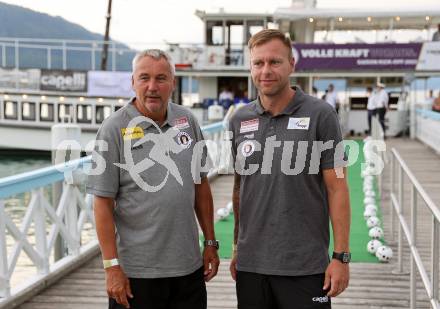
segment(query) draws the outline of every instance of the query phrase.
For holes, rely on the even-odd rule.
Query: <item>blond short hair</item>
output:
[[[262,45],[272,40],[276,39],[280,40],[283,44],[283,45],[287,47],[289,51],[289,59],[293,59],[292,46],[292,41],[289,39],[291,38],[279,30],[275,29],[265,29],[260,31],[251,37],[248,43],[248,47],[251,52],[254,47]]]

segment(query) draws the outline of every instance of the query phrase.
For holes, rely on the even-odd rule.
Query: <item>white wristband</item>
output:
[[[106,269],[110,267],[120,265],[119,262],[120,261],[116,258],[109,260],[103,260],[103,265],[105,270]]]

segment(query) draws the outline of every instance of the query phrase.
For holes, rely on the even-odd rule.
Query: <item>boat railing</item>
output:
[[[84,70],[89,71],[100,70],[100,61],[104,44],[108,44],[109,71],[131,71],[131,61],[138,51],[147,48],[159,48],[167,50],[177,65],[177,69],[190,67],[198,69],[226,67],[242,67],[248,63],[247,59],[248,55],[246,46],[242,44],[218,45],[211,45],[187,43],[172,44],[162,43],[158,44],[132,43],[128,46],[114,41],[71,40],[18,38],[0,37],[0,68],[25,69],[33,68],[54,70]]]
[[[391,161],[389,165],[390,171],[390,228],[393,241],[395,237],[396,217],[398,222],[397,239],[397,273],[404,273],[403,265],[404,253],[403,246],[408,246],[410,250],[410,308],[417,308],[417,275],[421,277],[422,282],[432,308],[436,309],[440,309],[439,288],[439,269],[440,261],[439,257],[440,241],[440,209],[429,196],[406,164],[397,150],[393,148],[391,151]],[[429,250],[430,260],[430,270],[428,271],[422,260],[420,248],[418,246],[418,229],[417,214],[423,211],[428,210],[432,226],[430,235],[431,239],[431,245]],[[409,202],[410,214],[406,213],[404,205]],[[404,198],[404,194],[409,188],[410,196],[409,200]],[[422,204],[417,203],[420,197],[422,201]],[[405,175],[408,181],[404,180]]]
[[[87,171],[91,166],[92,157],[88,156],[83,158],[25,173],[0,179],[0,308],[13,308],[40,291],[49,284],[98,253],[98,244],[95,233],[95,226],[92,205],[92,196],[85,193],[84,187]],[[208,152],[213,164],[208,176],[210,179],[216,175],[229,172],[230,160],[230,146],[226,129],[228,125],[226,120],[201,127],[207,144]],[[26,274],[27,279],[15,286],[10,285],[15,274],[21,272],[19,262],[23,263],[23,257],[26,264],[32,265],[31,270],[36,270],[36,275]],[[59,181],[63,182],[61,196],[58,203],[52,202],[50,187]],[[23,214],[19,216],[11,210],[8,204],[21,197],[25,204]],[[54,246],[61,237],[67,255],[56,261],[54,259]]]

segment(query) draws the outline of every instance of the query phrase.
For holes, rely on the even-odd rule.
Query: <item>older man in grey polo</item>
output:
[[[97,146],[93,156],[93,162],[106,165],[103,173],[90,176],[87,191],[95,196],[95,214],[97,230],[106,271],[106,281],[109,298],[109,308],[206,308],[206,290],[204,280],[209,280],[216,274],[219,263],[213,225],[213,205],[206,172],[201,172],[199,167],[203,164],[192,161],[204,160],[206,154],[194,154],[195,145],[203,139],[202,132],[193,115],[186,109],[169,101],[174,85],[174,68],[170,59],[164,52],[157,50],[148,50],[136,56],[133,62],[133,87],[137,96],[103,122],[97,136]],[[204,234],[206,247],[202,257],[200,252],[196,215]]]

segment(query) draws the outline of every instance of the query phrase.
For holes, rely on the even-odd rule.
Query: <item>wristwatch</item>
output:
[[[217,240],[205,240],[204,243],[204,247],[208,246],[212,246],[216,248],[217,249],[219,249],[219,241]]]
[[[336,259],[345,264],[348,264],[351,260],[351,253],[349,252],[340,252],[342,253],[333,252],[332,258],[335,259]]]
[[[105,270],[106,269],[110,267],[120,265],[119,262],[120,261],[116,258],[108,260],[103,260],[103,265]]]

